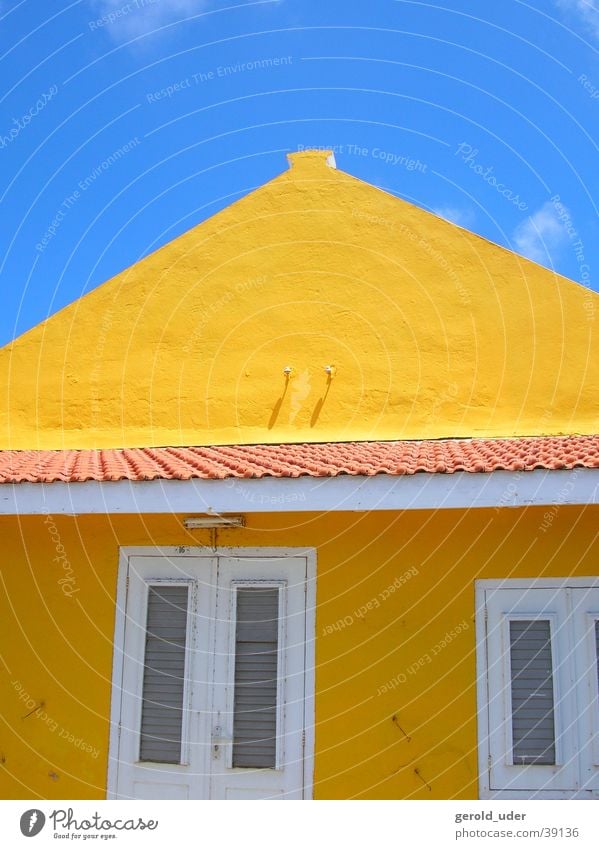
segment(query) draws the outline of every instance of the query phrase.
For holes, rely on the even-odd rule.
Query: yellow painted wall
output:
[[[319,798],[474,798],[477,794],[474,604],[474,578],[596,576],[599,557],[597,534],[599,507],[455,510],[368,514],[257,514],[249,516],[247,529],[218,531],[218,545],[318,547],[315,796]],[[119,545],[169,545],[209,543],[206,531],[185,532],[178,516],[101,516],[73,518],[1,517],[0,612],[0,798],[101,798],[105,795],[115,591]],[[387,592],[398,576],[409,576],[398,591]],[[70,562],[70,574],[54,558],[63,556]],[[361,617],[355,613],[370,602],[371,610]],[[389,683],[402,675],[406,681],[398,687]],[[38,713],[25,714],[43,701]]]
[[[0,448],[87,447],[369,439],[588,432],[598,432],[599,354],[596,332],[599,297],[584,288],[327,165],[325,153],[295,154],[292,169],[154,253],[0,351]],[[329,384],[324,369],[330,363],[337,373]],[[287,364],[295,370],[287,384],[282,371]]]

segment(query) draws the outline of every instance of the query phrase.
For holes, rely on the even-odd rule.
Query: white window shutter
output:
[[[517,798],[522,794],[535,799],[537,793],[572,793],[579,784],[577,760],[571,756],[577,749],[576,732],[572,719],[575,715],[574,671],[568,634],[570,615],[568,593],[549,588],[508,585],[502,584],[485,590],[485,604],[488,614],[484,629],[485,635],[483,660],[488,676],[486,691],[488,698],[484,722],[487,726],[488,768],[483,780],[488,782],[488,794]]]
[[[181,759],[182,727],[188,602],[188,587],[184,585],[165,585],[149,585],[148,597],[141,721],[140,748],[140,760],[162,763],[179,763]]]
[[[515,619],[510,622],[510,648],[512,727],[512,746],[513,764],[518,765],[536,764],[551,765],[555,764],[554,686],[551,640],[551,624],[549,620],[527,620]]]
[[[278,643],[279,621],[279,589],[275,587],[248,587],[237,587],[236,601],[234,707],[232,767],[261,768],[274,768],[276,764]]]

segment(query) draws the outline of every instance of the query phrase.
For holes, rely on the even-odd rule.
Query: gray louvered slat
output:
[[[142,704],[140,760],[165,763],[180,763],[181,745],[186,634],[188,601],[188,588],[174,585],[149,587],[148,602]]]
[[[599,684],[599,620],[595,620],[595,628],[596,650],[597,673],[598,679],[598,686]]]
[[[513,760],[514,765],[541,764],[550,765],[555,764],[555,744],[553,678],[550,624],[549,620],[511,620],[510,627]]]
[[[238,587],[237,592],[233,742],[233,767],[272,768],[276,766],[277,665],[279,589],[270,587]]]

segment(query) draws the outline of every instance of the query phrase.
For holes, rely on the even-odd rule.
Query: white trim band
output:
[[[376,475],[371,477],[359,476],[241,479],[176,481],[172,480],[62,483],[25,483],[0,485],[0,515],[78,514],[227,513],[333,511],[366,511],[451,508],[516,507],[535,505],[599,504],[599,469],[576,468],[571,470],[498,471],[490,473],[417,474],[404,476]]]

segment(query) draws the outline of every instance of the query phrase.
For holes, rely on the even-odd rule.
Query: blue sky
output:
[[[271,0],[239,3],[202,0],[0,0],[0,292],[0,345],[7,342],[132,263],[287,168],[284,152],[312,146],[335,146],[338,167],[599,290],[599,252],[597,139],[599,110],[599,14],[596,0],[504,0],[500,3],[453,0],[443,2]]]

